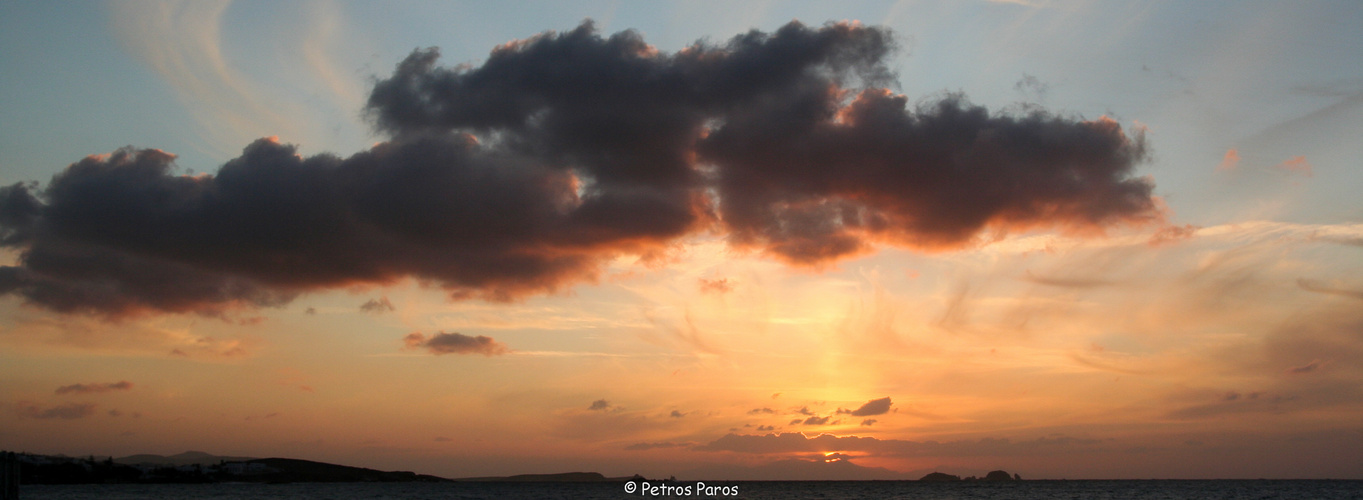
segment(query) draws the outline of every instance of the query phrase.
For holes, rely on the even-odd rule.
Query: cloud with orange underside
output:
[[[440,66],[438,49],[416,50],[373,86],[366,109],[389,139],[348,157],[298,154],[298,148],[270,137],[253,142],[211,175],[180,175],[171,153],[130,147],[73,163],[42,188],[30,183],[0,187],[0,245],[21,253],[18,265],[0,267],[0,292],[54,312],[114,318],[170,312],[222,317],[254,309],[284,307],[302,293],[413,278],[454,298],[509,302],[599,280],[606,265],[624,254],[658,266],[681,239],[707,233],[723,235],[731,249],[750,249],[791,266],[819,270],[888,245],[935,253],[969,248],[990,235],[1038,228],[1099,235],[1108,227],[1156,222],[1164,218],[1150,179],[1133,173],[1148,157],[1143,129],[1126,130],[1108,116],[1086,121],[1030,108],[1025,114],[991,111],[957,93],[909,107],[909,98],[886,89],[895,78],[887,63],[898,44],[890,30],[845,22],[812,27],[794,21],[769,34],[745,34],[722,46],[700,43],[674,54],[662,53],[632,30],[604,37],[587,21],[571,31],[544,34],[495,47],[481,66]],[[367,311],[392,309],[377,301]]]

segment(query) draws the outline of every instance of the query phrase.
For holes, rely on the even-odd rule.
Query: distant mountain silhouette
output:
[[[959,476],[938,472],[932,472],[919,479],[919,481],[936,482],[945,482],[960,481],[963,479]]]
[[[405,471],[386,471],[286,458],[267,458],[263,459],[217,456],[201,452],[188,452],[168,457],[148,454],[127,456],[117,459],[111,458],[52,456],[21,453],[16,455],[20,466],[21,482],[27,484],[178,483],[252,482],[278,483],[307,482],[443,482],[449,479]]]
[[[187,451],[176,455],[166,456],[151,454],[141,454],[112,459],[115,464],[130,465],[149,464],[166,466],[201,465],[217,465],[224,461],[239,462],[254,460],[257,458],[251,457],[218,456],[198,451]]]

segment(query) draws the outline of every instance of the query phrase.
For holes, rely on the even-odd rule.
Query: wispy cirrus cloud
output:
[[[294,129],[280,109],[286,103],[262,101],[260,89],[229,61],[223,46],[223,17],[231,4],[229,0],[182,1],[171,0],[162,2],[134,2],[111,4],[112,26],[116,38],[132,55],[150,68],[176,91],[180,100],[190,111],[218,155],[229,156],[233,144],[262,133],[274,134]]]
[[[663,449],[684,448],[689,447],[694,445],[694,443],[686,442],[642,442],[626,446],[624,449],[630,451],[642,451],[656,449]]]
[[[1297,283],[1298,287],[1304,290],[1317,293],[1341,296],[1359,299],[1363,299],[1363,290],[1355,290],[1333,287],[1316,280],[1312,280],[1304,278],[1298,278]]]

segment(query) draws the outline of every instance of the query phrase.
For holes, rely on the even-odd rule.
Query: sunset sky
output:
[[[1363,2],[1086,2],[1014,0],[935,2],[279,2],[0,2],[0,408],[0,449],[81,456],[202,451],[222,455],[296,458],[455,477],[576,471],[706,478],[915,478],[934,470],[969,475],[1000,468],[1030,478],[1363,478]]]

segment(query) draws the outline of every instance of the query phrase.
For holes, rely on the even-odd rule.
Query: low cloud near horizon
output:
[[[126,381],[121,381],[114,383],[101,383],[81,384],[79,383],[60,387],[55,390],[55,394],[59,395],[70,394],[87,394],[129,390],[133,387],[133,383]]]
[[[759,435],[751,435],[730,433],[709,443],[693,447],[698,451],[723,451],[756,454],[782,454],[837,451],[848,452],[861,452],[875,455],[898,456],[955,456],[988,455],[1003,456],[1036,453],[1041,450],[1076,449],[1093,449],[1102,444],[1102,440],[1059,436],[1020,441],[990,438],[944,442],[932,441],[915,441],[856,436],[838,436],[831,434],[822,434],[812,437],[796,432]]]
[[[94,414],[97,405],[89,403],[68,403],[52,407],[44,408],[32,403],[21,403],[16,406],[18,415],[24,417],[45,420],[49,419],[68,420],[84,418]]]

